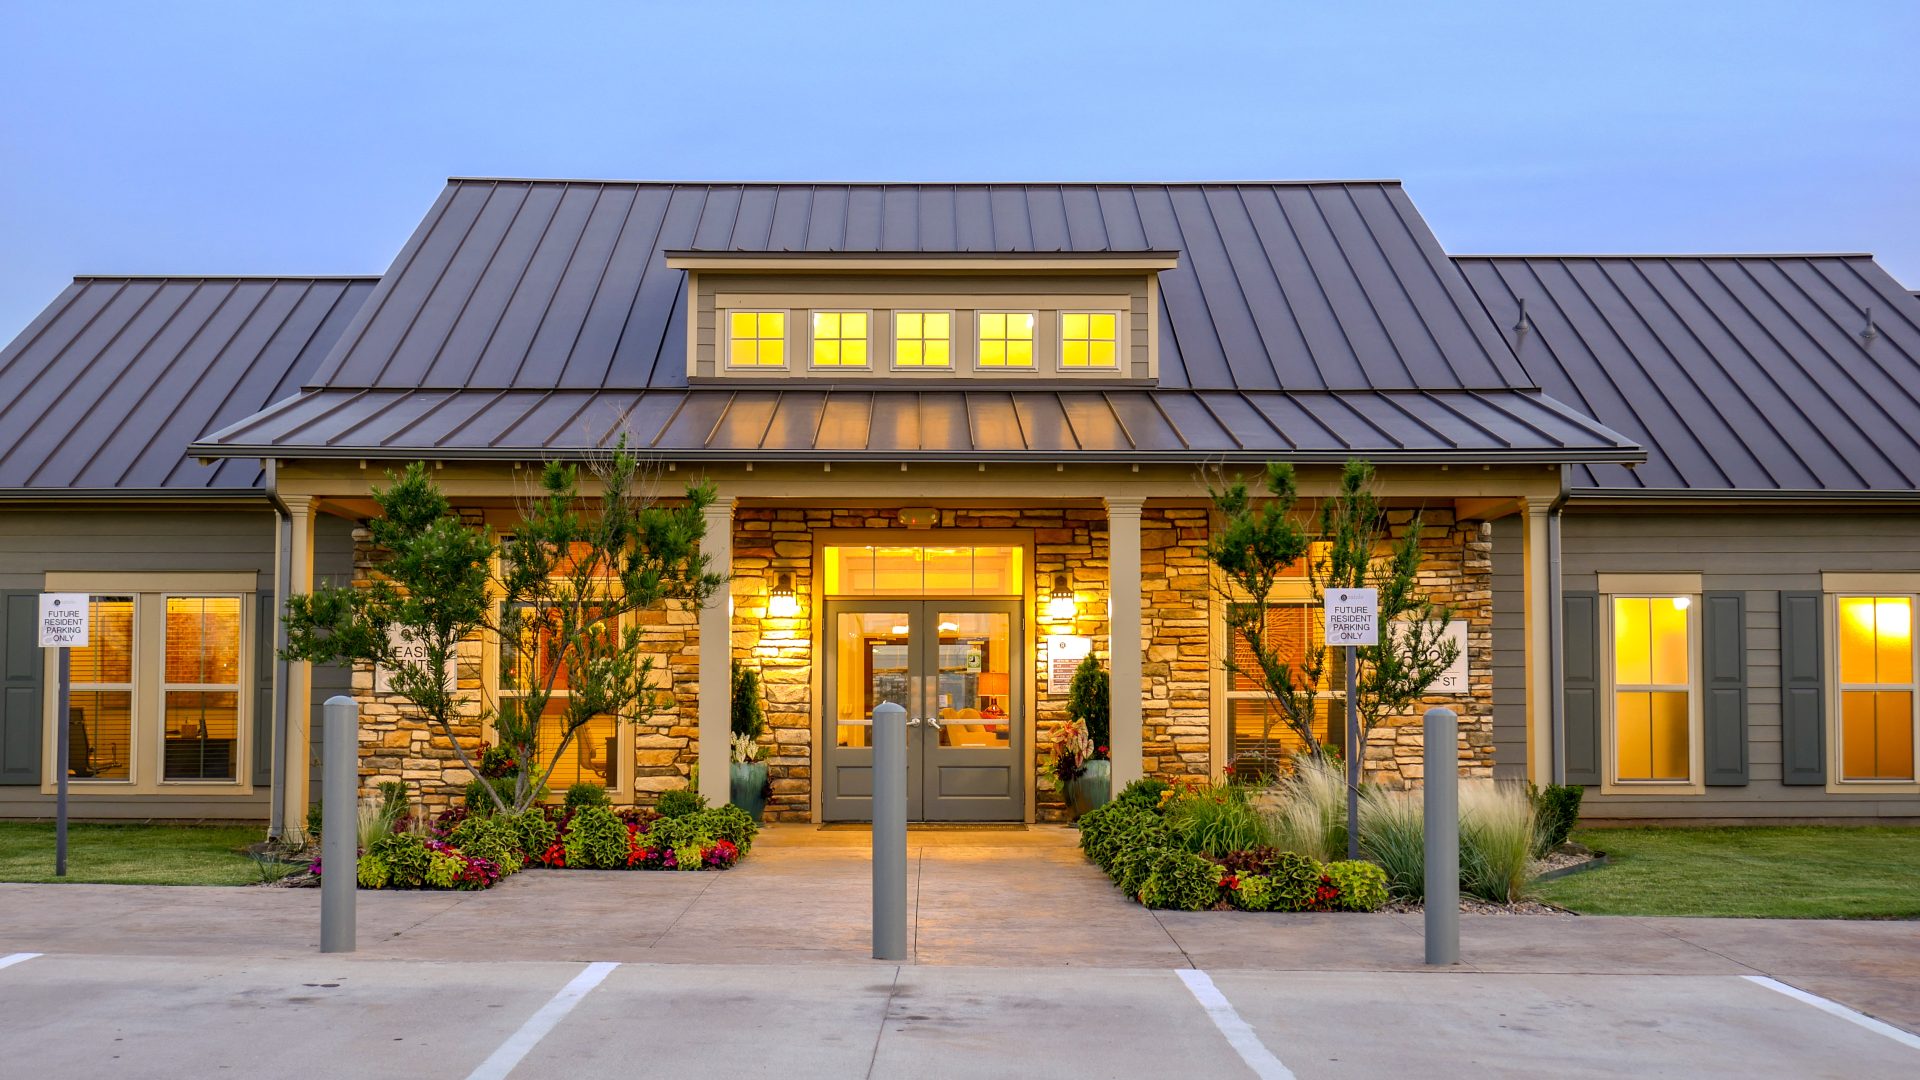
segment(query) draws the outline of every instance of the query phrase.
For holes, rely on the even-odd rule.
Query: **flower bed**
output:
[[[355,874],[361,888],[447,889],[468,890],[484,889],[525,868],[633,870],[724,870],[748,853],[759,827],[742,809],[729,805],[708,809],[696,798],[662,799],[667,815],[649,809],[613,808],[601,802],[571,798],[567,807],[536,806],[515,814],[478,812],[468,808],[451,808],[424,824],[405,813],[393,814],[361,849]],[[322,870],[317,861],[312,868],[317,876]]]
[[[1235,909],[1254,911],[1376,911],[1388,901],[1386,874],[1372,862],[1327,862],[1262,844],[1265,829],[1241,789],[1230,786],[1175,789],[1155,779],[1132,782],[1115,801],[1080,818],[1080,847],[1131,898],[1149,907],[1188,910]]]

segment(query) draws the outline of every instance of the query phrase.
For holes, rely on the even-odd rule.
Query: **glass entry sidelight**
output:
[[[883,701],[901,705],[908,713],[908,792],[911,821],[1018,821],[1023,818],[1019,717],[1023,690],[1014,674],[1022,671],[1020,601],[969,600],[830,601],[826,613],[824,817],[828,820],[868,820],[872,787],[872,712]]]

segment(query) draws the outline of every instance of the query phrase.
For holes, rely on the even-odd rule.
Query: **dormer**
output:
[[[1177,253],[1160,251],[847,253],[679,250],[666,252],[667,266],[687,272],[687,378],[694,383],[825,381],[892,385],[934,382],[1011,386],[1051,383],[1153,385],[1158,379],[1159,274],[1178,266]]]

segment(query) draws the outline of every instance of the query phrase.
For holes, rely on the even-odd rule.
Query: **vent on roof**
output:
[[[1865,324],[1860,336],[1866,342],[1871,343],[1878,335],[1873,320],[1873,310],[1871,306],[1866,306],[1864,312]]]

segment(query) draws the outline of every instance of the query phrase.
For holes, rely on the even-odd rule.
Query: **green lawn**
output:
[[[69,828],[68,877],[54,878],[54,826],[50,823],[0,822],[0,882],[56,882],[181,885],[240,885],[260,882],[261,876],[255,862],[243,853],[244,847],[265,837],[262,825],[71,824]]]
[[[1574,839],[1610,856],[1613,865],[1538,884],[1541,898],[1584,914],[1826,918],[1920,918],[1920,827],[1740,827],[1736,828],[1630,828],[1578,830]]]

